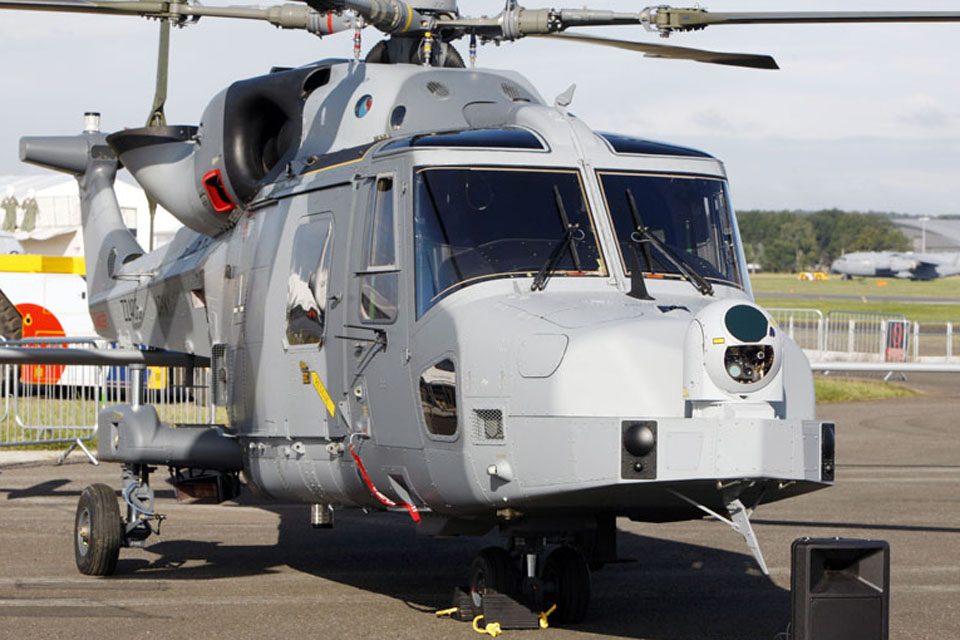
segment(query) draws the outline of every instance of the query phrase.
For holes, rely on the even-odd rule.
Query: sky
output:
[[[645,59],[641,54],[575,43],[531,39],[480,48],[477,66],[519,71],[531,80],[548,102],[575,82],[577,89],[571,109],[591,127],[701,148],[725,161],[736,209],[841,209],[925,215],[960,214],[960,22],[947,24],[724,26],[670,37],[668,44],[718,50],[773,54],[781,71],[737,69],[686,61]],[[101,111],[104,131],[144,125],[153,98],[158,24],[141,18],[0,11],[0,175],[41,171],[18,162],[19,136],[79,133],[83,111]],[[209,98],[235,80],[262,74],[274,66],[295,66],[327,57],[350,57],[352,45],[349,32],[321,39],[303,32],[283,31],[263,23],[208,18],[173,33],[170,88],[166,111],[170,124],[196,124]],[[800,10],[960,10],[960,0],[865,1],[703,0],[705,8],[715,11]],[[659,38],[638,26],[583,30],[595,35],[659,42]],[[503,0],[460,0],[460,11],[466,15],[497,14]],[[641,2],[593,2],[593,7],[636,12]],[[541,4],[526,0],[526,6],[583,6],[583,0]],[[377,42],[379,35],[369,29],[364,32],[364,53]],[[466,42],[458,46],[466,59]]]

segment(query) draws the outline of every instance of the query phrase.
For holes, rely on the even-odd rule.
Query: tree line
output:
[[[848,212],[833,209],[813,212],[793,211],[738,211],[737,218],[748,263],[759,263],[762,270],[784,272],[826,268],[840,255],[856,251],[908,251],[912,249],[912,242],[885,214]]]

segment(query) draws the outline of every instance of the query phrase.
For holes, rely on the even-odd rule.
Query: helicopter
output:
[[[156,95],[146,126],[104,134],[98,113],[85,114],[82,134],[21,138],[21,160],[76,176],[80,186],[90,315],[99,335],[125,346],[151,346],[211,366],[215,404],[227,408],[229,423],[212,427],[163,424],[134,388],[127,403],[104,408],[98,419],[98,458],[121,464],[122,516],[114,488],[92,484],[80,496],[72,538],[79,571],[98,576],[113,574],[122,547],[142,547],[161,524],[149,476],[164,465],[176,486],[204,489],[220,501],[236,498],[242,486],[278,501],[308,503],[312,525],[333,527],[335,508],[383,509],[405,515],[426,536],[481,536],[497,529],[507,544],[483,548],[470,566],[468,604],[480,612],[493,593],[516,598],[564,623],[580,623],[589,611],[591,570],[617,560],[616,517],[656,523],[713,516],[739,532],[764,574],[768,571],[749,517],[758,506],[830,487],[835,481],[835,424],[816,419],[812,373],[802,352],[754,300],[722,162],[696,149],[594,130],[570,111],[572,89],[548,103],[522,74],[474,67],[477,44],[537,37],[615,47],[657,57],[774,70],[773,57],[604,38],[567,29],[633,24],[661,36],[726,24],[960,21],[960,12],[876,12],[712,13],[704,9],[658,6],[631,13],[589,9],[527,9],[510,0],[496,17],[462,16],[455,0],[313,0],[265,8],[211,6],[179,1],[0,0],[0,8],[143,16],[159,20],[161,33]],[[234,82],[211,100],[196,125],[167,125],[164,113],[170,29],[209,17],[257,20],[322,36],[353,34],[353,53]],[[166,247],[146,252],[124,226],[111,185],[120,166],[185,226]],[[364,28],[386,37],[361,56]]]

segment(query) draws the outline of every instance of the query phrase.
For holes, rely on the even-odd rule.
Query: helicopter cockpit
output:
[[[549,277],[611,278],[611,263],[618,263],[627,279],[638,269],[643,279],[670,280],[690,279],[705,295],[715,284],[744,289],[742,267],[725,179],[717,161],[705,153],[625,136],[594,134],[590,161],[598,170],[587,171],[548,162],[551,146],[540,134],[523,127],[510,126],[409,137],[389,142],[376,151],[378,157],[406,150],[430,150],[411,161],[416,313],[418,319],[445,297],[472,284],[503,278],[534,278],[533,290],[543,289]],[[634,159],[640,156],[690,157],[711,163],[710,171],[645,171]],[[511,154],[498,154],[495,166],[476,156],[478,150],[518,151],[516,162],[504,162]],[[603,244],[603,229],[616,241]],[[619,161],[611,163],[601,158],[612,155]]]

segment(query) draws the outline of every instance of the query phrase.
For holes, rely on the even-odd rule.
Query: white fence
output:
[[[901,314],[842,311],[831,311],[826,314],[814,309],[767,308],[780,328],[798,344],[814,362],[942,363],[960,363],[960,346],[953,322],[923,322],[909,321]]]
[[[824,316],[821,311],[814,309],[767,309],[781,329],[806,352],[820,352],[823,347],[823,332]]]
[[[96,437],[98,412],[106,406],[127,402],[135,376],[140,376],[141,402],[155,406],[162,421],[181,424],[214,424],[215,412],[209,386],[209,369],[204,367],[133,367],[129,366],[4,364],[0,369],[2,373],[2,415],[0,419],[0,447],[19,447],[37,445],[69,445],[60,460],[76,447],[81,448],[95,463],[95,458],[84,446]],[[65,341],[46,339],[20,341],[19,346],[41,346],[52,349],[68,347],[72,349],[111,350],[112,346],[100,340],[86,339]],[[18,343],[0,343],[5,346]]]

